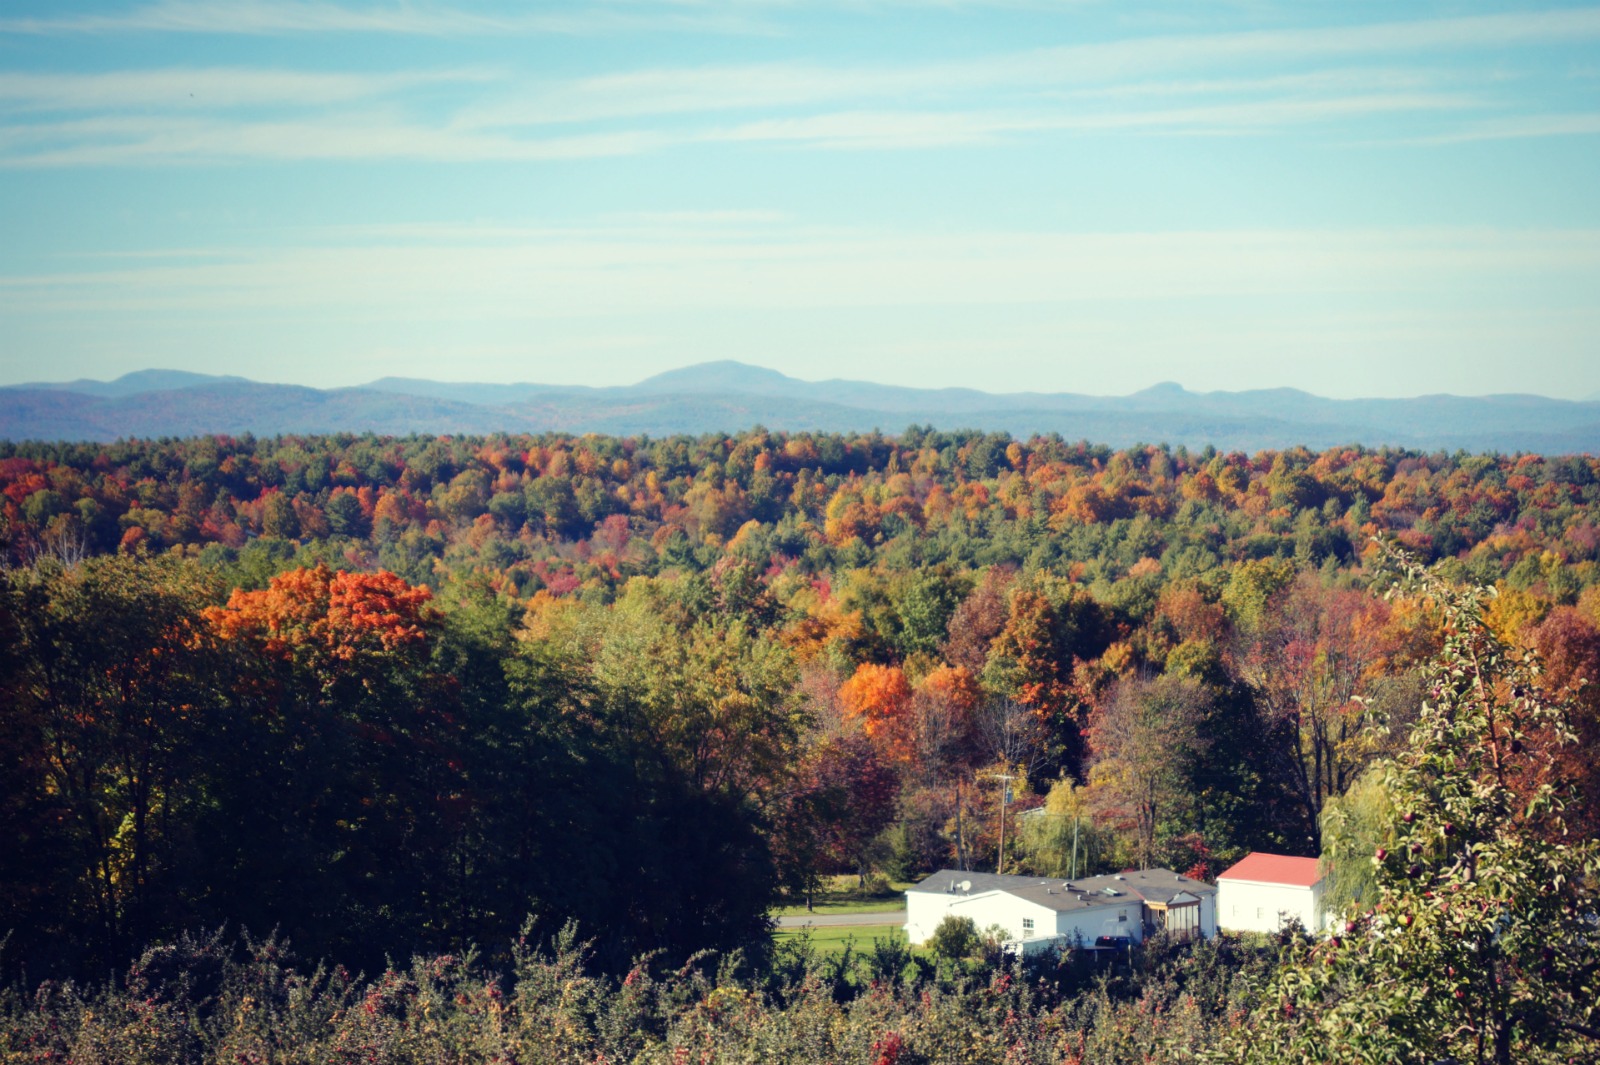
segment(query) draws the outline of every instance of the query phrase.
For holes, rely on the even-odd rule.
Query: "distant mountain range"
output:
[[[772,429],[898,432],[912,424],[1005,431],[1021,438],[1044,432],[1118,446],[1144,441],[1250,451],[1303,444],[1317,449],[1344,444],[1555,453],[1600,452],[1600,400],[1562,401],[1533,395],[1333,400],[1290,389],[1195,393],[1169,382],[1123,397],[1062,393],[989,393],[968,389],[925,389],[843,380],[808,382],[747,364],[723,360],[671,371],[630,386],[598,388],[528,384],[452,383],[390,377],[357,387],[325,390],[174,371],[146,370],[113,380],[30,384],[0,388],[0,439],[107,441],[127,437],[348,432],[444,434],[561,431],[627,435],[730,432],[760,424]]]

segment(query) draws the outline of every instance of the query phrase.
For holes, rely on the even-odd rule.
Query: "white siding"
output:
[[[980,933],[996,925],[1003,929],[1007,939],[1021,940],[1050,937],[1054,930],[1056,913],[1048,908],[1002,891],[994,891],[962,898],[951,907],[950,912],[960,916],[971,917]],[[1024,925],[1024,919],[1032,919],[1031,932]]]
[[[1089,910],[1062,913],[999,890],[969,895],[907,892],[906,938],[913,944],[924,943],[948,914],[970,917],[980,933],[994,926],[1000,926],[1008,940],[1052,942],[1059,936],[1071,937],[1076,930],[1089,945],[1100,935],[1126,935],[1137,941],[1142,938],[1142,912],[1140,899],[1131,896]],[[1024,923],[1028,918],[1033,922],[1031,930]]]
[[[947,913],[950,904],[965,896],[909,891],[906,894],[907,904],[906,935],[911,944],[921,944],[927,940]]]
[[[1098,936],[1127,936],[1137,943],[1143,939],[1143,904],[1141,899],[1130,895],[1115,899],[1107,898],[1104,903],[1089,909],[1059,912],[1055,915],[1057,934],[1070,942],[1077,936],[1083,944],[1093,946]]]
[[[1223,878],[1218,881],[1216,922],[1226,931],[1276,932],[1292,917],[1297,918],[1308,931],[1320,931],[1324,925],[1324,917],[1319,913],[1321,901],[1321,884],[1311,887],[1267,884]]]
[[[1003,929],[1007,938],[1020,939],[1051,936],[1055,925],[1055,912],[1000,890],[971,894],[972,895],[907,892],[906,936],[912,944],[925,942],[947,915],[971,917],[980,934],[995,924]],[[1024,919],[1032,919],[1033,925],[1031,932],[1024,926]]]
[[[948,914],[970,917],[980,933],[998,924],[1008,939],[1038,948],[1079,939],[1084,945],[1093,945],[1099,936],[1125,936],[1138,943],[1145,937],[1143,900],[1130,892],[1117,897],[1098,897],[1090,908],[1059,912],[998,889],[969,895],[908,891],[905,932],[912,944],[924,943]],[[1218,924],[1217,897],[1208,892],[1200,896],[1200,931],[1206,939],[1216,935]],[[1031,930],[1024,925],[1025,918],[1033,921]]]

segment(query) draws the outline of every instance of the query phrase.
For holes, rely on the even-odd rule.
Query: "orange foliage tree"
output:
[[[840,688],[840,700],[848,718],[860,721],[868,738],[894,760],[903,762],[911,758],[909,720],[913,692],[900,667],[863,663]]]

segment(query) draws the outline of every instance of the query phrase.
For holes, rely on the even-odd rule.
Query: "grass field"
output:
[[[847,927],[829,927],[806,929],[783,929],[775,933],[774,942],[780,944],[797,939],[808,934],[812,947],[823,953],[841,953],[848,942],[853,941],[857,951],[870,949],[874,939],[887,939],[892,934],[905,935],[901,924],[885,924]]]

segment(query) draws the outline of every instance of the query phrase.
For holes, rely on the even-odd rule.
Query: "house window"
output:
[[[1026,917],[1022,919],[1023,938],[1031,938],[1034,934],[1034,919],[1030,917]]]

